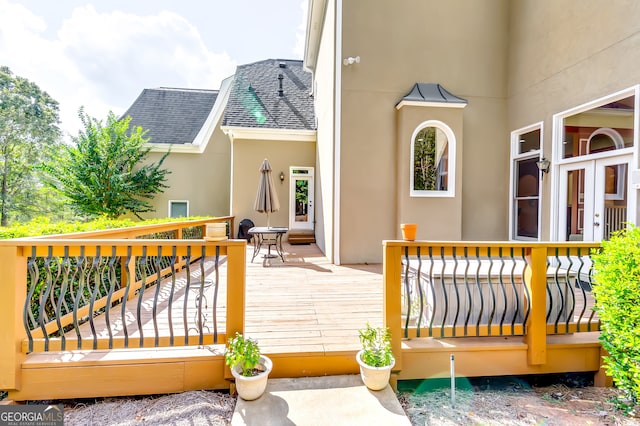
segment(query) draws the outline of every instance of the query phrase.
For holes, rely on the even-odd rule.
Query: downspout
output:
[[[334,109],[335,113],[334,120],[334,210],[334,232],[333,243],[334,247],[333,254],[333,263],[337,265],[341,265],[340,258],[340,241],[341,193],[341,181],[340,177],[341,167],[341,75],[342,63],[341,59],[342,55],[342,0],[336,0],[335,21],[335,71],[335,84]]]

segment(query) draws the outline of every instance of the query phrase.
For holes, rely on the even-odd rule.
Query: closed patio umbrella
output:
[[[259,212],[267,214],[267,226],[270,227],[270,213],[278,211],[280,206],[271,172],[271,167],[268,160],[264,159],[260,168],[261,175],[260,177],[258,189],[254,205],[254,209]]]

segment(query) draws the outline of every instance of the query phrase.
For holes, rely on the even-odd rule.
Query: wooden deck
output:
[[[266,259],[260,253],[251,264],[253,246],[247,246],[245,335],[256,338],[264,353],[350,351],[359,349],[358,330],[368,323],[382,325],[382,265],[337,266],[330,263],[315,244],[305,245],[290,245],[284,242],[285,262],[278,257]],[[187,332],[193,340],[198,333],[197,290],[186,290],[186,270],[177,274],[171,319],[176,344],[180,345]],[[160,337],[169,337],[169,297],[171,281],[166,279],[160,288],[155,325],[153,319],[152,310],[156,287],[149,287],[144,292],[141,312],[142,332],[144,337],[154,336],[154,329],[157,325]],[[129,340],[137,340],[140,336],[135,313],[137,304],[135,299],[128,302],[124,319],[119,305],[110,310],[110,317],[114,339],[125,337],[122,324],[126,321]],[[217,297],[218,331],[224,332],[226,315],[226,263],[222,260],[220,270],[220,286]],[[208,307],[204,327],[205,332],[212,331],[214,288],[210,287],[204,292]],[[95,317],[93,323],[99,338],[108,338],[107,315]],[[214,279],[213,259],[209,258],[205,264],[205,280]],[[83,340],[94,339],[89,323],[85,323],[80,330]],[[192,281],[200,281],[200,269],[197,262],[191,272]],[[186,326],[183,317],[186,296],[187,309]],[[75,331],[66,335],[68,340],[76,339]]]

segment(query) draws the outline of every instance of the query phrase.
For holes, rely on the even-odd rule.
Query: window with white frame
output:
[[[170,200],[168,208],[169,213],[169,217],[189,217],[189,200]]]
[[[415,197],[426,196],[442,197],[455,195],[455,153],[456,143],[453,131],[444,123],[431,119],[420,124],[413,133],[411,140],[410,195]]]
[[[539,238],[540,217],[540,173],[537,163],[540,159],[541,145],[541,124],[527,130],[512,133],[512,181],[512,204],[511,208],[512,214],[512,227],[511,234],[513,239],[530,240]]]

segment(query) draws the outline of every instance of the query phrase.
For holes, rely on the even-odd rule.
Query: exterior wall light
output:
[[[355,63],[360,63],[360,57],[358,56],[354,57],[349,57],[344,59],[343,62],[344,65],[347,66],[351,65]]]
[[[283,172],[281,171],[280,175],[279,176],[281,183],[283,183],[285,178],[285,176]]]
[[[543,176],[544,178],[544,174],[548,173],[550,168],[550,161],[544,157],[535,163],[540,171],[543,172]]]

